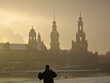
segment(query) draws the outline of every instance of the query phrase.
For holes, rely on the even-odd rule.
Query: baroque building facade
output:
[[[15,58],[6,57],[6,59],[4,59],[3,60],[5,63],[5,60],[13,61],[18,60],[20,62],[22,62],[28,64],[27,67],[28,68],[37,67],[38,69],[41,65],[48,64],[58,67],[65,66],[72,67],[74,70],[75,66],[77,69],[86,68],[97,68],[98,58],[98,53],[94,54],[93,53],[88,51],[88,43],[86,39],[86,35],[83,29],[83,22],[81,14],[80,15],[78,22],[78,31],[76,33],[76,41],[72,41],[72,46],[71,50],[64,50],[60,49],[59,36],[59,32],[57,31],[57,27],[55,19],[55,15],[54,14],[54,19],[52,27],[52,31],[50,35],[51,42],[50,43],[50,49],[47,49],[43,41],[42,41],[40,33],[37,34],[34,28],[32,27],[29,32],[29,37],[28,44],[10,44],[9,42],[5,43],[0,43],[0,51],[1,55],[5,55],[8,56],[10,55],[14,57]],[[19,65],[15,63],[13,63],[16,65]],[[31,65],[35,64],[34,65],[34,66]],[[27,62],[29,61],[30,63]],[[16,57],[15,55],[16,53]],[[2,60],[2,58],[0,59]],[[21,64],[20,65],[21,67]]]
[[[46,46],[42,40],[41,37],[40,33],[36,34],[36,32],[34,28],[32,27],[29,32],[29,37],[28,44],[10,44],[10,48],[14,50],[14,49],[17,50],[25,50],[29,49],[39,51],[48,51],[66,53],[66,54],[70,52],[72,53],[79,54],[77,53],[83,54],[87,54],[88,50],[88,43],[86,39],[86,35],[83,29],[83,22],[82,17],[80,12],[80,14],[78,22],[78,30],[76,34],[76,41],[73,40],[72,42],[72,46],[71,51],[67,50],[63,50],[60,48],[59,35],[59,31],[58,33],[55,17],[55,12],[54,14],[54,18],[52,27],[52,31],[50,35],[50,49],[48,50]],[[0,45],[0,49],[4,49],[4,47],[6,47],[4,43],[1,43]]]

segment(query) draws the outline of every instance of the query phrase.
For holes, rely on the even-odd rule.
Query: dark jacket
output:
[[[57,74],[51,70],[46,70],[42,73],[40,73],[39,72],[38,77],[40,80],[44,79],[44,83],[54,83],[54,82],[53,78],[57,76]]]

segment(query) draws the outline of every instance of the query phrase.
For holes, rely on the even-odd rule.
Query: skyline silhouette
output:
[[[5,1],[1,0],[0,3],[0,40],[1,42],[5,42],[9,41],[11,43],[28,43],[28,33],[30,29],[31,26],[33,25],[37,33],[39,33],[40,31],[41,36],[47,47],[48,48],[50,48],[50,35],[53,18],[53,13],[54,7],[56,10],[56,19],[58,30],[60,34],[60,43],[61,41],[60,47],[63,49],[70,49],[71,47],[71,40],[75,40],[75,34],[77,30],[77,23],[80,10],[82,13],[82,15],[84,23],[85,31],[86,33],[89,46],[89,50],[94,52],[97,51],[101,54],[103,54],[107,52],[110,48],[109,44],[110,40],[109,35],[110,28],[108,27],[110,26],[109,21],[109,12],[110,14],[109,3],[110,3],[108,0],[104,0],[98,1],[100,0],[95,1],[91,1],[85,0],[84,1],[78,0],[70,0],[68,3],[68,0],[50,0],[45,1],[33,0],[14,1],[14,0],[9,1]],[[45,5],[45,6],[42,5],[46,4]]]

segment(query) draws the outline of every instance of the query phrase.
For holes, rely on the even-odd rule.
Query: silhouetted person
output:
[[[43,78],[44,82],[45,83],[54,83],[54,82],[53,78],[57,76],[57,74],[53,71],[49,69],[49,65],[46,65],[45,67],[45,71],[41,73],[41,71],[38,75],[38,77],[41,81]]]

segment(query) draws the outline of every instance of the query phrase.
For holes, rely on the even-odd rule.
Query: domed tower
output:
[[[81,12],[80,15],[78,22],[78,32],[76,34],[76,42],[74,41],[72,41],[72,51],[76,53],[86,54],[88,50],[88,44],[86,39],[84,38],[86,37],[85,33],[83,29],[83,23],[81,15]]]
[[[29,33],[29,42],[28,40],[29,47],[34,48],[38,47],[35,45],[37,45],[36,38],[36,33],[34,29],[33,30],[33,26]]]
[[[54,14],[54,19],[52,27],[52,31],[50,35],[51,41],[50,46],[50,50],[53,51],[59,51],[60,49],[59,36],[59,32],[57,31],[57,27],[55,19],[55,11]]]

